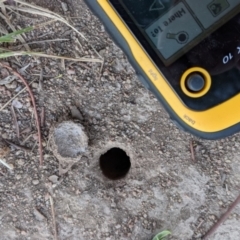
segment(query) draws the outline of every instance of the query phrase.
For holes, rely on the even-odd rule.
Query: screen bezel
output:
[[[165,80],[169,85],[182,102],[184,104],[189,108],[196,111],[205,111],[214,107],[224,102],[238,94],[240,90],[240,84],[238,76],[234,77],[231,81],[232,86],[237,86],[237,88],[233,90],[225,92],[227,88],[228,81],[224,81],[230,76],[227,72],[217,76],[212,76],[210,71],[212,79],[212,85],[208,93],[203,96],[199,98],[192,98],[186,95],[182,90],[180,84],[180,80],[183,73],[188,69],[192,67],[202,67],[208,71],[209,69],[204,65],[206,60],[202,66],[199,61],[198,63],[197,57],[199,56],[204,59],[206,55],[202,55],[201,47],[205,46],[207,42],[211,41],[211,38],[215,35],[222,34],[222,29],[228,22],[220,28],[211,34],[205,39],[196,46],[173,63],[169,66],[165,66],[160,58],[154,49],[144,37],[142,33],[135,25],[135,24],[126,12],[125,10],[119,2],[119,0],[105,0],[114,10],[114,11],[133,35],[135,39],[138,43],[145,50],[145,54],[151,59],[155,66],[162,74]],[[196,58],[193,63],[190,61],[189,56],[190,52],[196,54]],[[235,75],[235,68],[230,73],[231,75]],[[216,92],[220,87],[222,92],[220,94]],[[207,54],[206,57],[209,57],[210,52],[208,51],[204,53]],[[217,56],[215,55],[210,57],[217,60]],[[114,2],[114,6],[110,3],[110,2]],[[219,43],[222,48],[222,44],[220,41]],[[222,36],[227,36],[227,33]],[[233,17],[232,19],[238,16]]]
[[[185,106],[174,91],[170,87],[165,76],[159,70],[154,63],[149,57],[145,50],[140,46],[138,41],[109,2],[108,0],[96,0],[90,1],[86,0],[86,3],[90,8],[99,18],[104,25],[106,30],[114,41],[124,52],[137,73],[148,86],[147,88],[150,89],[167,110],[170,115],[180,127],[197,136],[208,139],[216,139],[228,136],[240,131],[240,118],[238,112],[234,110],[239,106],[240,98],[240,94],[239,94],[216,107],[205,111],[194,111]],[[194,125],[189,120],[189,118],[195,121]],[[228,113],[226,118],[225,119],[226,113]]]

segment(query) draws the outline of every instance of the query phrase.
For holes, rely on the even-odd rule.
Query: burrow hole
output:
[[[112,180],[115,180],[123,178],[126,176],[131,167],[130,157],[127,155],[125,151],[119,148],[115,147],[110,149],[105,153],[100,156],[99,163],[103,174],[108,178]]]

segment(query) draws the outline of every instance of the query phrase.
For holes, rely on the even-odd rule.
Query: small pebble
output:
[[[68,11],[68,7],[66,3],[65,2],[61,2],[61,5],[64,12]]]
[[[4,85],[7,87],[5,88],[11,89],[15,89],[17,86],[17,82],[16,81],[12,81],[14,82]]]
[[[18,165],[23,166],[25,162],[23,159],[19,159],[17,162]]]
[[[21,175],[16,175],[16,179],[19,180],[21,179]]]
[[[39,184],[39,180],[33,180],[32,183],[34,185],[38,185]]]
[[[58,181],[58,176],[54,175],[53,175],[48,178],[52,183],[57,183]]]
[[[83,117],[81,113],[76,106],[71,106],[70,108],[72,117],[81,121],[83,120]]]
[[[35,82],[33,84],[32,82],[32,87],[36,89],[39,87],[39,84]]]
[[[107,50],[103,49],[99,51],[99,54],[104,57],[106,52],[106,51]]]
[[[223,204],[223,202],[221,201],[219,201],[219,205],[222,206]]]
[[[23,106],[21,102],[16,99],[12,101],[12,106],[13,106],[18,109],[21,109]]]

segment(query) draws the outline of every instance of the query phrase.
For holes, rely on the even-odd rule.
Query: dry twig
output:
[[[44,127],[45,114],[45,110],[43,106],[41,109],[40,121],[41,119],[40,123],[41,121],[41,127]]]
[[[194,151],[193,145],[193,141],[191,139],[190,144],[190,148],[192,161],[195,162],[196,161]]]
[[[58,240],[57,231],[56,224],[55,213],[53,199],[51,195],[49,195],[50,202],[52,215],[53,224],[54,232],[54,239],[57,240]]]
[[[13,72],[13,74],[20,78],[21,80],[25,85],[31,98],[31,100],[33,105],[34,111],[36,122],[38,134],[39,149],[40,163],[40,167],[43,163],[43,157],[42,142],[40,126],[37,110],[35,100],[32,91],[29,86],[26,80],[18,73],[11,68],[11,67],[4,64],[0,63],[0,65],[4,67]]]
[[[198,224],[197,229],[199,229],[201,227],[204,222],[204,220],[203,220]]]
[[[13,104],[11,107],[11,111],[13,116],[13,123],[15,127],[16,131],[16,132],[18,139],[20,138],[20,134],[19,127],[16,115]]]
[[[61,59],[61,67],[65,72],[66,67],[65,66],[65,60],[63,59]]]
[[[5,139],[4,140],[5,142],[14,147],[18,149],[24,150],[25,151],[30,152],[32,151],[28,148],[20,145],[18,145],[9,141]]]
[[[20,51],[14,51],[12,52],[7,52],[1,53],[0,58],[5,58],[15,56],[26,56],[24,55],[32,56],[43,57],[50,58],[61,59],[78,62],[91,62],[102,63],[102,60],[94,58],[83,58],[85,57],[79,58],[75,58],[60,56],[47,54],[39,52]]]
[[[39,91],[42,91],[43,89],[43,70],[41,67],[39,78]]]
[[[202,239],[203,240],[207,240],[217,229],[229,216],[234,208],[240,203],[240,193],[236,200],[232,203],[228,209],[220,218],[206,234]]]

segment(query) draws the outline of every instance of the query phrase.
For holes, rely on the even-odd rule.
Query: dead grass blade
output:
[[[52,215],[53,226],[54,232],[54,239],[57,240],[58,240],[57,231],[56,222],[55,215],[54,204],[53,199],[51,195],[49,195],[50,202]]]
[[[48,58],[63,59],[71,61],[80,62],[93,62],[102,63],[102,60],[94,58],[75,58],[60,56],[45,54],[45,53],[26,51],[11,51],[13,52],[8,52],[0,53],[0,59],[14,56],[22,56],[24,55],[35,56]]]
[[[13,32],[17,32],[17,30],[11,23],[9,19],[10,18],[6,16],[1,13],[0,12],[0,16],[4,19],[7,24],[12,30]],[[18,38],[24,46],[25,47],[27,51],[31,51],[30,47],[28,46],[22,36],[20,34],[17,36],[15,37]]]
[[[7,43],[12,42],[14,42],[19,35],[29,31],[33,30],[33,27],[28,27],[23,29],[17,30],[14,32],[8,34],[4,34],[6,35],[0,37],[0,43],[9,42]]]
[[[6,167],[11,170],[13,170],[13,166],[10,165],[4,161],[5,160],[0,159],[0,163],[4,165]]]
[[[69,25],[68,21],[58,14],[49,10],[36,5],[31,4],[20,0],[13,0],[16,2],[20,4],[28,7],[29,8],[17,6],[19,7],[5,5],[6,8],[8,9],[12,9],[20,11],[25,12],[36,15],[40,15],[41,16],[46,17],[57,20],[62,22],[71,28],[77,33],[84,39],[87,40],[83,34],[81,33],[74,27],[70,24]]]
[[[29,86],[27,82],[20,74],[15,71],[10,67],[0,62],[0,65],[5,68],[6,68],[12,72],[12,73],[18,77],[19,77],[26,87],[31,98],[32,104],[34,109],[34,113],[37,127],[38,135],[39,150],[39,154],[40,166],[42,166],[43,162],[43,156],[42,141],[40,125],[38,115],[35,100],[32,91]]]
[[[69,27],[73,30],[86,41],[88,41],[84,35],[80,32],[65,19],[62,16],[47,9],[45,9],[39,6],[24,2],[20,0],[15,0],[15,2],[28,7],[21,7],[19,6],[17,7],[5,5],[5,7],[11,10],[12,9],[19,11],[30,13],[35,15],[39,15],[41,16],[50,18],[63,23]],[[98,57],[103,60],[102,56],[99,54],[93,46],[91,46],[91,47]]]

